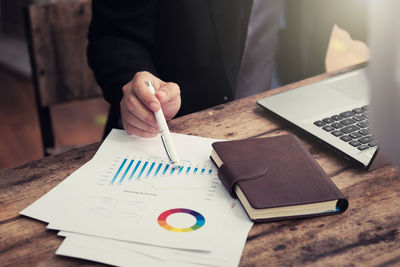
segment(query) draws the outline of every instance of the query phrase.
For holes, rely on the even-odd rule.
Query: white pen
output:
[[[168,126],[163,113],[161,107],[160,108],[157,112],[154,112],[161,134],[161,138],[166,152],[169,159],[174,167],[178,167],[180,163],[180,161],[174,145],[171,136]],[[155,90],[150,81],[146,81],[145,83],[149,88],[152,94],[155,94]]]

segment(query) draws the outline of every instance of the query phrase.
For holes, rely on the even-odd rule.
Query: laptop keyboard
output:
[[[357,148],[362,151],[377,145],[372,136],[368,127],[368,113],[367,115],[368,106],[364,106],[362,107],[353,109],[353,110],[343,112],[337,115],[334,115],[314,122],[314,126],[315,125],[330,133],[336,137],[340,138],[344,142],[346,142],[350,145]]]

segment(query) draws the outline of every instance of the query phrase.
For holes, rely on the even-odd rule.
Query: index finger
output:
[[[133,82],[132,87],[133,92],[142,103],[149,109],[154,112],[158,111],[160,108],[160,104],[157,98],[151,92],[149,88],[146,84],[146,81],[151,81],[153,85],[159,83],[158,81],[153,81],[156,79],[154,79],[149,75],[141,75],[140,77],[136,77]]]
[[[169,102],[174,100],[180,96],[180,88],[178,85],[178,84],[172,82],[164,83],[162,81],[160,88],[156,93],[156,95],[159,101],[163,103],[165,102]]]

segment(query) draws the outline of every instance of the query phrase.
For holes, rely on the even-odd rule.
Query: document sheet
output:
[[[146,139],[130,136],[124,131],[114,129],[103,143],[93,158],[52,190],[21,212],[21,214],[49,223],[48,228],[62,231],[59,234],[66,238],[56,254],[92,260],[119,266],[131,266],[141,264],[153,264],[162,266],[197,265],[236,266],[239,262],[248,232],[252,224],[238,201],[230,197],[219,180],[217,174],[217,170],[210,161],[211,143],[216,140],[199,137],[177,134],[172,135],[182,162],[179,168],[174,168],[169,164],[159,137]]]

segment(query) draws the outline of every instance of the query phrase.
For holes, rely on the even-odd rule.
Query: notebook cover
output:
[[[218,171],[218,175],[224,186],[232,196],[236,197],[234,190],[235,186],[239,186],[252,207],[256,209],[261,209],[296,205],[338,200],[339,213],[344,211],[349,203],[324,171],[294,135],[282,135],[280,136],[220,142],[211,144],[223,163]],[[306,214],[289,218],[296,218],[330,214]],[[282,218],[267,219],[267,220],[282,219]]]

